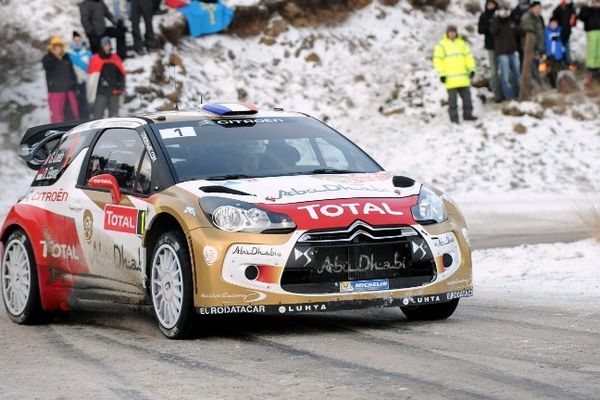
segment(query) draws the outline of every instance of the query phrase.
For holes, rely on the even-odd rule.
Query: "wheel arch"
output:
[[[154,245],[163,233],[176,230],[180,232],[185,238],[187,242],[189,255],[192,269],[192,286],[196,287],[195,276],[195,264],[193,246],[191,238],[186,232],[182,223],[173,215],[167,212],[162,212],[154,217],[142,242],[146,252],[146,264],[144,274],[145,272],[146,287],[149,287],[149,282],[152,254]]]

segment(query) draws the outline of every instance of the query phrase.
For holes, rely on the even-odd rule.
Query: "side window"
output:
[[[349,165],[349,163],[342,151],[322,138],[317,138],[316,142],[328,168],[347,169]]]
[[[119,183],[121,190],[132,193],[149,194],[151,187],[151,163],[139,134],[135,130],[125,129],[111,129],[104,132],[97,142],[92,151],[87,168],[85,182],[96,175],[105,174],[113,175]]]
[[[39,169],[32,186],[44,186],[53,185],[61,176],[68,167],[71,162],[88,143],[82,136],[82,131],[72,133],[68,133],[63,136],[61,140],[53,150]]]

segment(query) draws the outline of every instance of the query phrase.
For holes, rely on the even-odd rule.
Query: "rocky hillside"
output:
[[[129,72],[123,113],[196,107],[202,101],[251,101],[263,108],[277,106],[306,112],[323,119],[364,147],[385,166],[436,183],[451,193],[471,196],[510,192],[590,192],[600,190],[600,129],[597,123],[600,97],[576,87],[571,94],[559,94],[551,90],[542,91],[531,103],[498,105],[490,102],[491,94],[486,88],[474,89],[475,105],[481,121],[454,127],[449,126],[445,108],[446,94],[431,66],[431,54],[447,23],[455,23],[472,44],[478,65],[477,86],[485,86],[487,59],[481,37],[475,33],[480,2],[472,0],[416,0],[404,1],[382,0],[270,0],[254,1],[234,0],[236,17],[227,33],[189,40],[175,10],[156,20],[156,28],[163,35],[161,52],[127,60],[126,65]],[[44,78],[39,62],[44,47],[36,44],[25,56],[27,61],[8,82],[0,100],[0,137],[6,147],[12,147],[26,125],[47,122]],[[67,37],[79,21],[73,0],[57,0],[51,6],[38,8],[25,20],[15,24],[35,43],[41,43],[56,31]],[[581,58],[583,35],[579,29],[574,32],[575,53]],[[17,13],[25,14],[25,5],[15,0],[0,0],[10,3]],[[38,21],[46,21],[41,29]]]

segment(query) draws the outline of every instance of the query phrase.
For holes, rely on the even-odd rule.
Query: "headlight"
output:
[[[440,223],[447,219],[447,213],[443,201],[440,196],[439,196],[432,191],[423,186],[421,189],[417,205],[416,205],[411,208],[414,220],[424,224]]]
[[[225,231],[230,232],[269,233],[286,233],[291,232],[297,228],[295,224],[288,215],[272,213],[253,204],[226,198],[218,197],[205,197],[200,200],[200,205],[209,220],[218,228]]]

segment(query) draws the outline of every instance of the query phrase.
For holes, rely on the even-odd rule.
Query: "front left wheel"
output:
[[[443,320],[448,318],[453,314],[457,307],[460,299],[454,299],[443,303],[413,306],[400,307],[405,316],[410,320],[430,320]]]
[[[43,312],[41,307],[36,264],[30,241],[25,233],[19,229],[12,233],[7,240],[0,270],[0,281],[3,301],[9,317],[14,322],[20,324],[33,324],[42,321]]]
[[[171,339],[180,339],[186,337],[190,330],[193,318],[193,308],[191,266],[187,243],[183,234],[177,231],[164,232],[153,247],[150,270],[150,293],[152,300],[154,313],[158,323],[159,327],[165,336]]]

